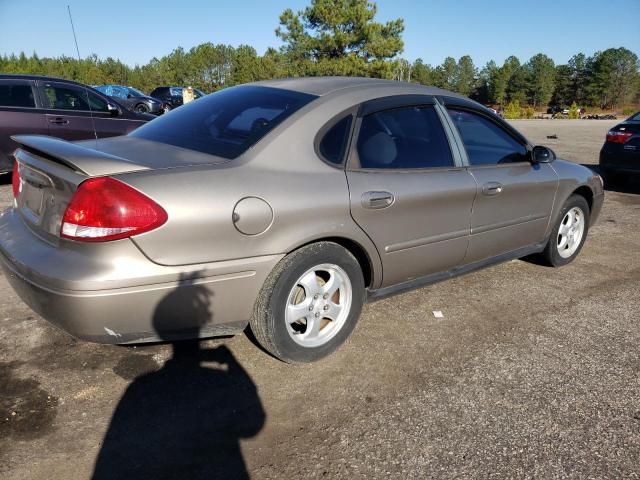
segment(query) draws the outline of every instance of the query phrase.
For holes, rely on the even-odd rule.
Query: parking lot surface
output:
[[[514,261],[364,306],[364,313],[350,341],[332,357],[313,365],[289,366],[266,355],[245,335],[174,347],[166,344],[132,347],[104,346],[76,340],[55,329],[27,308],[0,277],[0,479],[60,479],[115,478],[124,453],[135,452],[137,478],[368,478],[640,478],[640,210],[640,182],[608,189],[599,223],[592,228],[580,257],[566,268],[554,269],[523,261]],[[606,132],[616,121],[529,120],[513,122],[532,141],[551,146],[561,158],[585,164],[595,164]],[[11,187],[0,185],[0,208],[10,205]],[[433,311],[442,311],[444,318],[435,318]]]

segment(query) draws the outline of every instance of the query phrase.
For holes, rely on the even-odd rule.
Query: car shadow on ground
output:
[[[636,175],[622,175],[622,174],[614,176],[602,174],[602,173],[598,165],[590,164],[584,164],[582,165],[594,171],[602,176],[604,181],[604,187],[605,191],[632,194],[640,194],[640,174]]]
[[[265,415],[256,387],[247,373],[225,345],[207,349],[197,339],[172,343],[172,356],[159,370],[139,376],[129,385],[115,410],[97,458],[93,475],[94,479],[134,478],[139,479],[212,479],[216,478],[233,479],[249,478],[240,447],[240,439],[253,437],[264,427]],[[212,293],[203,286],[195,284],[191,278],[181,279],[181,285],[165,297],[158,306],[154,315],[154,327],[162,340],[172,337],[176,334],[176,305],[180,305],[180,322],[188,336],[197,337],[200,330],[212,317]]]

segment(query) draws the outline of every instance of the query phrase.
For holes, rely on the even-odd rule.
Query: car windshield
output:
[[[129,92],[132,96],[143,97],[147,95],[136,89],[131,87],[127,87],[129,91]]]
[[[176,110],[169,115],[158,118],[133,131],[129,136],[155,141],[231,159],[237,157],[257,142],[276,126],[296,111],[317,97],[313,95],[274,88],[254,86],[241,86],[221,90],[196,102],[192,102]]]
[[[634,121],[640,121],[640,112],[637,113],[631,116],[629,120]]]

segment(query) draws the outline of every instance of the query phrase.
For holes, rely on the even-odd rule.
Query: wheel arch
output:
[[[288,252],[286,253],[290,253],[308,245],[321,242],[332,242],[341,246],[354,255],[360,266],[363,274],[365,287],[373,287],[374,283],[372,283],[380,277],[381,272],[377,272],[373,262],[371,256],[365,247],[358,242],[349,238],[340,236],[328,236],[314,239],[302,244],[297,245]]]
[[[593,207],[594,191],[587,185],[582,185],[572,191],[568,198],[572,195],[577,195],[582,196],[586,200],[588,205],[591,213]]]

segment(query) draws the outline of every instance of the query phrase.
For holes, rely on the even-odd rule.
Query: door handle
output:
[[[61,118],[54,118],[56,119],[51,119],[50,118],[49,123],[59,125],[65,125],[69,124],[69,121],[65,119]]]
[[[483,185],[482,189],[482,193],[489,196],[496,195],[500,194],[503,190],[503,186],[501,183],[497,182],[488,182]]]
[[[383,191],[369,191],[362,194],[361,202],[363,207],[369,209],[379,209],[386,208],[392,205],[394,201],[394,197],[391,193]]]

